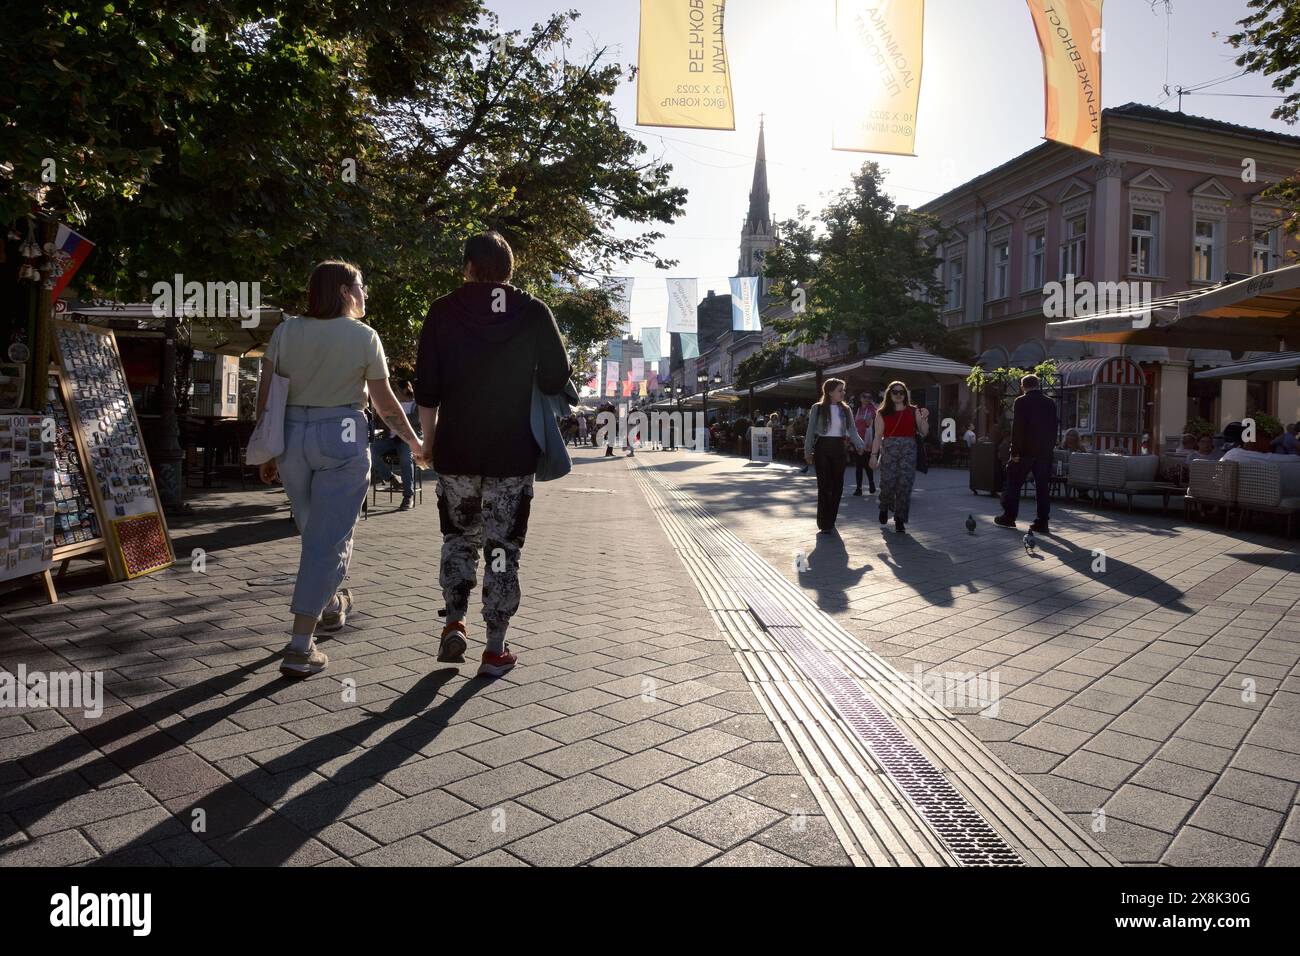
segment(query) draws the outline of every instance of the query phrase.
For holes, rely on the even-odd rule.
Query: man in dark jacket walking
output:
[[[1055,404],[1042,393],[1037,375],[1026,375],[1021,380],[1022,395],[1013,403],[1013,422],[1006,482],[1002,497],[1003,514],[993,520],[1000,526],[1014,529],[1018,513],[1021,489],[1027,476],[1032,473],[1035,479],[1037,506],[1037,519],[1030,527],[1036,533],[1049,533],[1050,483],[1054,449],[1057,435],[1057,410]]]
[[[551,311],[543,302],[508,284],[513,272],[513,253],[503,236],[490,232],[470,237],[464,249],[464,286],[434,302],[424,322],[418,347],[416,394],[424,436],[424,454],[439,475],[438,504],[442,544],[440,578],[447,613],[437,656],[440,662],[462,663],[468,646],[465,619],[469,597],[475,585],[480,552],[484,558],[483,616],[486,627],[486,647],[478,675],[501,676],[518,662],[504,642],[508,623],[520,604],[518,564],[527,529],[539,451],[530,422],[534,376],[543,394],[559,394],[572,374],[566,349]]]

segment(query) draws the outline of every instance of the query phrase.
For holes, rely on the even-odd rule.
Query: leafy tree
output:
[[[787,346],[777,343],[770,343],[740,362],[735,369],[735,384],[737,388],[743,389],[767,379],[815,370],[815,363],[793,353]]]
[[[624,321],[622,313],[615,307],[608,290],[598,288],[573,288],[558,290],[548,301],[559,325],[565,334],[572,366],[575,385],[580,386],[586,384],[592,362],[603,353],[605,342],[617,335]]]
[[[1293,125],[1300,117],[1300,90],[1294,89],[1300,77],[1300,7],[1292,0],[1248,0],[1247,5],[1253,12],[1237,23],[1243,30],[1228,37],[1227,42],[1242,52],[1235,62],[1246,71],[1272,77],[1272,87],[1284,95],[1282,103],[1272,112],[1272,117]],[[1270,185],[1262,194],[1290,210],[1284,225],[1291,235],[1300,234],[1300,173]]]
[[[681,213],[686,191],[670,184],[671,166],[644,159],[645,148],[618,126],[609,101],[625,73],[600,47],[574,60],[569,35],[577,14],[558,14],[526,31],[499,38],[496,19],[476,0],[237,0],[218,5],[196,0],[69,0],[4,5],[0,18],[0,57],[13,81],[0,91],[0,152],[13,171],[0,177],[0,212],[8,222],[31,209],[75,223],[98,247],[76,279],[84,294],[122,299],[151,298],[151,285],[180,271],[188,281],[260,281],[265,301],[300,309],[311,264],[339,256],[359,263],[370,287],[371,316],[395,362],[410,362],[419,325],[431,299],[459,285],[463,239],[485,228],[499,228],[517,249],[519,284],[537,293],[551,289],[551,277],[592,275],[623,259],[661,262],[652,250],[661,233],[615,237],[614,222],[671,222]],[[42,183],[47,158],[55,160],[56,182]]]
[[[781,242],[765,258],[765,274],[774,281],[774,294],[797,299],[795,288],[803,288],[805,310],[789,319],[775,321],[775,328],[790,335],[789,341],[811,343],[843,334],[855,352],[861,342],[870,353],[917,343],[939,354],[964,354],[968,350],[943,324],[938,309],[943,297],[935,249],[946,239],[946,231],[933,218],[899,210],[882,188],[883,175],[877,163],[867,163],[853,178],[852,185],[838,193],[814,221],[802,207],[797,218],[780,225]]]

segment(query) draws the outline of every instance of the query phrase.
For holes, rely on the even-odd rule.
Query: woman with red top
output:
[[[870,397],[868,392],[864,391],[859,394],[855,416],[855,426],[867,450],[873,445],[875,420],[877,413],[877,407]],[[856,485],[854,496],[861,496],[864,470],[869,484],[869,494],[876,494],[874,471],[869,467],[867,453],[854,454]]]
[[[905,534],[905,524],[909,517],[910,499],[914,483],[918,436],[924,438],[928,433],[928,409],[918,409],[911,403],[909,389],[900,380],[888,385],[882,405],[875,419],[875,433],[872,448],[871,467],[880,469],[879,519],[882,526],[887,524],[890,512],[894,512],[896,532]]]

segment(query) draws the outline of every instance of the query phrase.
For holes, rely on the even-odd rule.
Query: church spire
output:
[[[746,232],[752,235],[756,233],[767,235],[771,235],[771,227],[765,151],[764,120],[760,113],[760,127],[752,187],[749,196],[749,209],[746,222]]]

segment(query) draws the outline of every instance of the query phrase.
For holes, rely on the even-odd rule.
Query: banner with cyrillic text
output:
[[[1026,0],[1030,9],[1043,58],[1045,89],[1045,138],[1100,155],[1102,102],[1101,93],[1102,0]]]
[[[640,32],[637,83],[637,125],[724,130],[735,130],[730,77],[724,37],[725,0],[642,0],[640,7]]]
[[[832,149],[915,156],[916,121],[922,72],[923,46],[924,0],[836,0],[836,18],[838,90],[837,99],[840,108],[834,113]]]
[[[733,331],[761,332],[760,318],[758,312],[758,293],[759,279],[755,277],[730,278]]]
[[[671,278],[666,280],[669,303],[666,329],[670,333],[694,333],[698,330],[697,307],[699,302],[698,287],[698,278],[687,278],[675,279]]]

